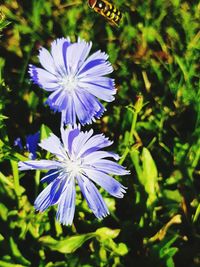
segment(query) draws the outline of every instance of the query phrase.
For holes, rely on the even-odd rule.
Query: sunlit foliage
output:
[[[29,266],[49,267],[62,266],[73,267],[166,266],[200,266],[200,194],[200,83],[199,79],[200,23],[200,6],[197,1],[171,1],[157,0],[138,1],[113,0],[115,4],[124,15],[119,27],[114,27],[88,7],[87,1],[71,0],[31,0],[27,1],[7,0],[1,5],[0,26],[0,164],[0,267]],[[28,64],[38,64],[38,47],[43,46],[48,48],[53,39],[69,35],[72,41],[76,41],[78,36],[93,43],[92,52],[100,49],[108,54],[114,69],[112,77],[115,78],[117,91],[116,100],[111,103],[104,103],[107,110],[102,118],[92,125],[96,133],[103,133],[115,141],[112,149],[121,155],[121,163],[131,171],[131,175],[117,179],[128,187],[125,197],[119,200],[112,197],[104,191],[100,191],[106,202],[111,214],[103,220],[95,219],[77,186],[76,213],[72,227],[61,226],[55,219],[56,206],[43,213],[36,212],[33,206],[35,198],[44,187],[39,180],[45,174],[38,171],[34,172],[18,173],[17,162],[28,160],[28,150],[21,151],[14,146],[14,141],[18,137],[25,141],[26,136],[40,131],[41,140],[47,137],[51,130],[59,136],[60,115],[53,112],[44,104],[48,96],[44,91],[29,81]],[[38,149],[37,158],[51,157],[45,151]]]

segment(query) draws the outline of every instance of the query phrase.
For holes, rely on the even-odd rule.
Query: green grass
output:
[[[53,267],[57,266],[78,267],[161,266],[171,267],[175,266],[192,267],[200,266],[200,194],[200,83],[199,79],[200,21],[200,6],[197,1],[166,1],[162,0],[148,1],[132,1],[116,0],[115,5],[123,12],[123,19],[119,28],[113,27],[102,17],[89,8],[86,1],[35,0],[25,1],[7,0],[1,5],[0,30],[0,176],[0,267],[25,266]],[[128,187],[127,193],[123,199],[118,200],[101,191],[109,208],[111,215],[101,221],[97,220],[88,208],[79,191],[77,192],[75,220],[72,227],[61,226],[55,219],[55,209],[52,207],[43,213],[36,213],[33,206],[34,199],[44,186],[39,183],[42,173],[35,172],[18,173],[17,161],[27,159],[27,153],[22,154],[12,145],[17,137],[24,139],[26,135],[40,131],[43,139],[47,136],[50,128],[55,134],[59,134],[60,115],[52,112],[44,104],[47,94],[41,89],[30,82],[27,70],[28,64],[32,63],[38,65],[38,50],[40,46],[50,47],[51,40],[68,35],[74,41],[79,37],[93,42],[93,51],[100,49],[108,54],[115,71],[110,75],[116,80],[117,94],[115,101],[105,105],[107,110],[102,118],[92,125],[96,132],[102,132],[115,141],[112,149],[121,155],[121,163],[131,170],[131,175],[118,180]],[[45,157],[44,151],[38,151],[38,158]]]

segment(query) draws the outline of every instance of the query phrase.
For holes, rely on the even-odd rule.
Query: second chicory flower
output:
[[[52,110],[61,112],[61,123],[75,125],[78,120],[82,125],[91,123],[96,118],[100,118],[105,109],[98,99],[101,99],[107,102],[113,101],[116,90],[114,87],[114,80],[105,76],[113,71],[111,64],[107,61],[108,55],[100,51],[95,52],[88,57],[92,46],[92,44],[79,39],[77,43],[71,43],[69,38],[60,38],[62,39],[57,39],[52,43],[50,52],[44,48],[41,48],[39,54],[39,59],[43,69],[30,64],[29,71],[32,80],[45,90],[51,93],[46,101]]]
[[[75,188],[75,182],[77,181],[86,200],[90,209],[91,209],[97,218],[102,218],[109,214],[108,209],[100,193],[94,184],[95,183],[102,187],[110,194],[118,198],[122,198],[125,192],[125,187],[109,175],[126,175],[130,173],[122,166],[107,158],[119,159],[118,155],[114,153],[102,150],[102,148],[109,147],[112,143],[103,134],[93,135],[93,129],[88,132],[83,132],[78,128],[70,128],[61,130],[62,143],[59,138],[52,133],[49,138],[42,141],[40,146],[54,155],[54,159],[50,160],[36,160],[23,162],[19,162],[19,169],[22,170],[46,169],[50,171],[41,180],[50,184],[40,193],[35,202],[35,206],[37,210],[42,211],[46,210],[49,206],[58,204],[57,214],[57,218],[62,224],[71,225],[73,220],[75,209],[75,197],[76,193]]]

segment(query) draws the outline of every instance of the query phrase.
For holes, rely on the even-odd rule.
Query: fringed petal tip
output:
[[[55,39],[51,44],[51,45],[54,44],[58,45],[59,43],[63,44],[65,42],[69,42],[70,44],[71,40],[70,42],[70,38],[68,35],[67,37],[63,37]]]
[[[110,215],[110,212],[108,211],[99,215],[95,215],[97,214],[94,215],[100,220],[102,220],[109,215]]]
[[[34,167],[30,165],[28,161],[27,162],[23,162],[22,161],[18,162],[18,170],[22,171],[27,170],[34,170],[35,168]]]
[[[22,171],[25,170],[27,169],[24,169],[25,164],[23,163],[25,162],[20,162],[22,161],[18,162],[18,170]]]
[[[30,80],[35,84],[36,84],[40,87],[41,87],[43,86],[39,83],[38,78],[38,74],[35,66],[30,64],[29,63],[29,67],[28,72],[30,76]]]

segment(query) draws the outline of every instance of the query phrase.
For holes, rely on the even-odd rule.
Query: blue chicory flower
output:
[[[113,158],[116,160],[120,159],[118,155],[114,153],[105,151],[100,149],[110,146],[113,143],[107,139],[103,134],[93,135],[93,129],[87,132],[83,132],[77,127],[74,128],[70,126],[68,129],[61,129],[62,144],[58,137],[52,134],[46,139],[41,141],[40,146],[55,155],[55,159],[49,160],[32,160],[24,162],[19,162],[19,170],[24,171],[24,170],[45,169],[49,170],[46,176],[43,177],[41,181],[49,183],[47,187],[42,191],[36,199],[34,204],[36,209],[40,211],[44,211],[50,206],[57,204],[57,220],[66,225],[71,225],[73,221],[75,209],[75,197],[76,193],[75,188],[75,182],[77,181],[82,193],[86,200],[90,209],[91,209],[97,218],[102,218],[109,214],[108,209],[102,197],[93,182],[104,188],[109,193],[113,196],[118,198],[122,198],[125,192],[125,187],[116,180],[110,176],[111,174],[118,175],[126,175],[130,173],[122,166],[113,161],[105,158]]]
[[[39,59],[43,68],[39,68],[33,65],[29,65],[29,71],[32,81],[37,84],[45,90],[51,93],[47,100],[47,104],[55,111],[61,112],[61,123],[75,125],[77,118],[82,125],[92,123],[96,118],[100,118],[105,109],[97,98],[109,102],[113,101],[116,90],[114,86],[114,80],[105,76],[113,71],[111,64],[107,61],[108,55],[103,52],[98,51],[88,56],[92,46],[92,42],[88,43],[83,40],[78,39],[79,42],[71,43],[69,38],[61,38],[54,41],[51,46],[51,52],[48,52],[45,48],[41,48],[39,52]]]
[[[29,134],[26,138],[26,144],[25,148],[28,150],[29,154],[29,158],[33,160],[36,159],[37,146],[38,146],[40,136],[40,132],[37,132],[37,133],[30,135]],[[18,146],[20,150],[23,150],[23,147],[22,142],[20,137],[16,138],[14,142],[14,146]]]

